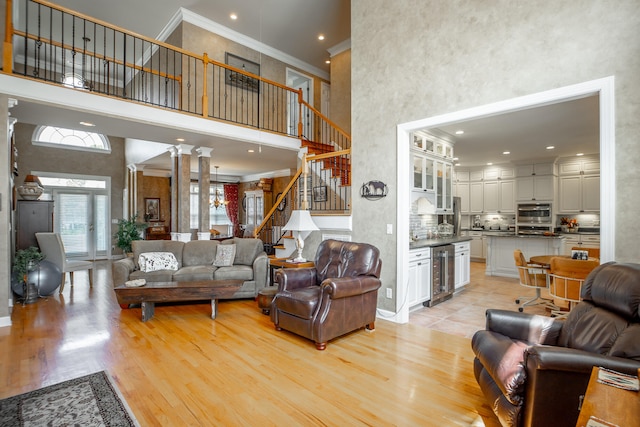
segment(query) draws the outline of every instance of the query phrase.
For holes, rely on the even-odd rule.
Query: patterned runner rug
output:
[[[19,395],[0,400],[0,426],[140,426],[113,381],[106,372],[102,371]]]

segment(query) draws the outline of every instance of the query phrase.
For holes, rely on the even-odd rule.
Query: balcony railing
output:
[[[351,181],[350,136],[304,100],[302,92],[243,70],[210,59],[206,53],[200,55],[117,27],[107,23],[42,0],[6,1],[6,26],[3,61],[3,72],[67,86],[76,89],[203,117],[299,138],[303,147],[307,147],[307,205],[314,213],[351,214]],[[304,195],[302,177],[298,173],[275,205],[288,208],[275,209],[255,231],[266,243],[275,244],[280,240],[282,227],[288,219],[291,208],[299,208]]]
[[[10,73],[155,106],[301,138],[299,119],[301,115],[301,92],[265,78],[210,59],[206,53],[199,55],[171,45],[148,38],[42,0],[28,0],[17,2],[7,0],[7,16],[3,64],[4,72]],[[13,22],[14,15],[19,17],[18,22]]]

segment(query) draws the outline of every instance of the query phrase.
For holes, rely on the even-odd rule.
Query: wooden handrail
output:
[[[265,227],[270,218],[271,218],[282,201],[287,195],[291,189],[298,179],[302,172],[302,168],[303,167],[299,168],[294,176],[273,205],[272,207],[261,223],[254,231],[254,236],[257,237],[262,229]]]
[[[14,34],[23,37],[36,41],[40,41],[47,44],[77,53],[81,53],[90,57],[111,62],[120,65],[148,73],[180,82],[183,79],[179,76],[171,75],[165,72],[156,71],[151,68],[129,63],[110,57],[97,55],[93,52],[87,51],[79,47],[75,47],[45,38],[21,31],[15,29]]]
[[[308,108],[325,121],[339,133],[349,141],[351,141],[351,137],[334,122],[325,116],[319,111],[308,103],[303,99],[302,98],[301,103]],[[302,133],[301,131],[300,134]]]
[[[343,150],[325,153],[312,155],[308,155],[307,158],[308,161],[316,161],[328,158],[343,156],[351,154],[351,149],[347,149]]]

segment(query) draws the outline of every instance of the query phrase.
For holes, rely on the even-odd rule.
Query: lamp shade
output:
[[[283,230],[292,231],[309,231],[320,230],[317,226],[313,221],[310,215],[310,212],[306,210],[293,210],[290,218],[287,223],[283,228]]]

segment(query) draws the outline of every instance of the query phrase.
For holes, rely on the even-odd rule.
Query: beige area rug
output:
[[[108,373],[102,371],[15,396],[0,400],[0,426],[131,426],[140,426]]]

